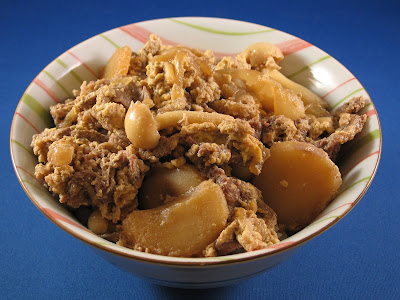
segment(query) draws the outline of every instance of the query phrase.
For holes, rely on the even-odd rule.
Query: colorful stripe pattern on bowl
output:
[[[303,230],[278,244],[262,250],[226,257],[199,259],[204,263],[216,263],[225,262],[239,257],[245,259],[276,252],[278,250],[291,247],[327,229],[347,213],[359,200],[368,187],[375,173],[381,153],[381,133],[379,121],[375,108],[363,86],[348,70],[328,54],[307,42],[284,32],[260,25],[233,20],[212,18],[174,18],[149,21],[123,26],[98,35],[68,50],[47,66],[33,81],[22,96],[14,115],[10,139],[11,152],[17,175],[24,189],[38,208],[57,224],[85,242],[120,254],[152,260],[165,262],[186,261],[181,259],[161,257],[124,248],[104,240],[87,230],[64,208],[58,202],[34,176],[34,168],[37,162],[30,146],[33,135],[53,125],[49,112],[49,107],[73,96],[72,89],[78,89],[83,81],[97,80],[100,76],[101,68],[116,49],[127,44],[135,51],[140,49],[152,33],[157,34],[165,44],[175,45],[179,44],[202,49],[211,49],[219,58],[225,55],[234,56],[252,43],[266,41],[276,44],[286,56],[281,65],[283,73],[293,80],[306,86],[327,101],[332,111],[354,96],[364,96],[368,103],[363,112],[368,115],[367,123],[362,133],[353,141],[343,149],[346,153],[346,159],[339,165],[343,176],[343,184],[337,197],[313,223]]]

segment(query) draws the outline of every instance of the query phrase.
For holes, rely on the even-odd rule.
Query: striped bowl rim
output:
[[[26,194],[42,213],[58,226],[73,236],[98,249],[124,258],[158,264],[182,266],[207,266],[236,263],[269,257],[290,250],[303,244],[330,228],[348,214],[364,195],[371,184],[379,164],[382,148],[381,127],[374,104],[363,86],[343,65],[324,51],[301,39],[285,32],[261,25],[236,20],[201,17],[179,17],[146,21],[122,26],[100,34],[88,39],[66,51],[44,68],[29,85],[18,104],[13,117],[10,135],[10,152],[15,172]],[[217,57],[234,56],[250,44],[261,41],[266,41],[276,44],[286,56],[281,65],[283,73],[293,80],[306,86],[328,102],[332,111],[352,97],[362,95],[367,101],[367,105],[362,111],[368,115],[367,123],[363,131],[351,142],[343,148],[347,157],[339,166],[342,173],[343,183],[338,195],[316,220],[296,234],[268,248],[240,254],[211,258],[185,258],[169,257],[141,252],[119,246],[100,238],[81,225],[33,176],[34,167],[37,162],[30,147],[31,136],[52,125],[48,107],[72,96],[71,91],[78,88],[83,80],[94,80],[99,78],[100,70],[116,48],[127,44],[135,51],[139,50],[148,39],[151,33],[155,33],[162,39],[163,43],[173,45],[180,44],[205,50],[212,49]]]

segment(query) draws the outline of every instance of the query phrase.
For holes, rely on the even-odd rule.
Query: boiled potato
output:
[[[228,216],[228,207],[223,193],[219,185],[210,180],[203,182],[199,185],[191,192],[180,197],[175,201],[166,204],[153,209],[133,211],[123,222],[123,232],[122,237],[118,243],[124,246],[128,245],[136,249],[162,255],[185,257],[189,257],[198,255],[211,243],[216,239],[225,227]]]
[[[114,53],[110,59],[108,61],[105,67],[103,74],[103,78],[107,79],[111,79],[114,77],[127,75],[130,65],[130,63],[132,52],[129,46],[123,46],[125,47],[118,48]]]
[[[172,169],[162,168],[156,168],[147,176],[139,192],[139,205],[140,209],[147,209],[154,208],[163,204],[165,199],[169,196],[174,197],[180,196],[201,183],[204,179],[194,166],[189,165],[185,165],[181,167]]]
[[[254,185],[262,191],[264,201],[276,212],[278,218],[278,222],[285,230],[294,231],[300,230],[314,220],[329,203],[335,195],[342,182],[340,173],[338,168],[330,159],[324,151],[310,144],[296,141],[285,141],[273,145],[270,149],[271,156],[265,161],[262,171],[255,179]]]

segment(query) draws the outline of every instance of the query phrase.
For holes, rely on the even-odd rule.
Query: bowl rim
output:
[[[335,225],[349,213],[359,202],[369,188],[376,174],[380,162],[382,151],[382,129],[378,113],[376,113],[378,128],[380,134],[379,143],[379,148],[375,165],[370,177],[365,186],[356,199],[347,209],[333,220],[313,233],[265,253],[262,251],[268,248],[242,253],[248,255],[235,254],[227,256],[221,256],[214,258],[196,258],[172,257],[148,253],[142,257],[143,252],[131,249],[129,253],[112,248],[105,247],[101,244],[92,241],[70,229],[64,224],[53,216],[45,209],[40,205],[27,188],[17,168],[14,151],[12,145],[12,139],[17,112],[22,102],[22,96],[15,110],[10,129],[10,137],[9,142],[10,152],[13,168],[17,176],[19,182],[25,193],[36,207],[51,221],[57,226],[82,242],[97,249],[126,259],[154,264],[180,267],[191,266],[209,267],[218,265],[230,265],[240,263],[245,261],[248,262],[270,257],[296,248],[315,238]],[[42,70],[46,69],[50,65],[59,57],[65,53],[94,38],[101,34],[124,26],[153,21],[167,20],[173,18],[156,18],[158,19],[145,20],[120,26],[95,35],[84,40],[65,51],[56,58],[47,64]],[[268,28],[284,33],[284,31],[260,24],[235,19],[211,17],[187,17],[175,17],[181,19],[204,19],[225,20],[256,25]],[[354,75],[339,61],[331,57],[353,76],[363,88],[375,110],[377,109],[367,91]],[[23,95],[30,89],[35,80],[32,80],[24,92]],[[313,44],[311,44],[321,51],[326,52]],[[229,257],[229,259],[221,259],[221,257]],[[39,72],[34,79],[38,77],[41,72]],[[285,240],[282,240],[282,245]]]

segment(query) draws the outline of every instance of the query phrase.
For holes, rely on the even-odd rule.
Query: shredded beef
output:
[[[199,144],[193,144],[188,151],[186,155],[191,161],[198,165],[204,164],[207,167],[211,165],[223,165],[229,162],[231,157],[231,153],[229,149],[224,145],[219,145],[215,143],[201,143]]]
[[[225,255],[264,248],[279,241],[278,236],[282,236],[277,225],[277,214],[264,202],[262,192],[251,183],[262,170],[264,163],[270,156],[270,147],[276,143],[286,141],[297,141],[310,143],[326,151],[332,160],[336,159],[341,145],[353,139],[363,128],[367,117],[359,112],[366,105],[363,97],[355,97],[340,107],[332,114],[325,109],[325,102],[305,106],[303,117],[293,120],[283,115],[274,115],[274,111],[265,102],[269,92],[264,89],[263,81],[268,75],[267,69],[276,71],[280,68],[273,57],[252,61],[249,54],[217,59],[211,51],[204,52],[182,46],[165,46],[157,36],[151,35],[149,40],[140,51],[131,54],[127,75],[82,83],[80,89],[73,91],[74,97],[49,108],[55,127],[34,135],[31,144],[34,154],[38,156],[38,163],[35,168],[35,176],[85,223],[90,213],[98,210],[110,225],[103,237],[118,243],[120,239],[121,224],[131,212],[138,209],[138,196],[145,176],[152,177],[151,169],[163,168],[170,170],[189,166],[200,181],[210,179],[220,187],[224,195],[229,212],[226,227],[213,242],[203,250],[203,256]],[[176,125],[158,131],[160,135],[157,146],[151,149],[136,148],[132,145],[125,132],[125,116],[132,102],[142,101],[156,121],[157,114],[184,110],[229,115],[229,119],[190,124],[186,118],[179,120]],[[157,202],[164,203],[175,200],[185,193],[178,195],[164,194],[166,201],[158,201],[159,192],[155,192]],[[136,246],[133,239],[125,244],[134,249],[145,250]],[[224,69],[240,69],[238,73],[226,73]]]
[[[124,149],[113,143],[108,143],[108,137],[91,130],[83,130],[49,129],[34,137],[33,144],[34,153],[40,157],[42,164],[38,164],[35,169],[35,176],[44,181],[52,192],[58,194],[61,203],[65,203],[72,208],[77,208],[81,206],[92,206],[100,209],[104,217],[116,222],[138,206],[136,196],[144,176],[148,168],[133,152],[132,146]],[[50,147],[60,147],[60,143],[68,143],[72,146],[74,151],[72,161],[67,165],[59,165],[48,156]],[[55,139],[55,137],[59,137],[63,133],[63,138]]]
[[[366,115],[359,115],[358,113],[365,105],[365,100],[361,97],[355,97],[348,102],[337,109],[333,115],[317,117],[312,115],[307,115],[302,119],[292,120],[282,115],[271,115],[262,119],[262,139],[263,143],[270,147],[276,142],[285,141],[298,141],[311,143],[327,152],[330,158],[335,161],[341,145],[353,139],[355,135],[359,133],[365,124],[367,117]]]
[[[236,178],[227,176],[224,170],[215,166],[209,169],[208,176],[211,178],[219,185],[224,193],[230,212],[230,223],[213,244],[212,244],[203,252],[207,256],[224,255],[242,249],[249,251],[257,249],[264,248],[268,243],[272,244],[278,241],[277,233],[274,231],[277,224],[277,218],[275,212],[263,201],[261,193],[256,187],[249,183]]]

